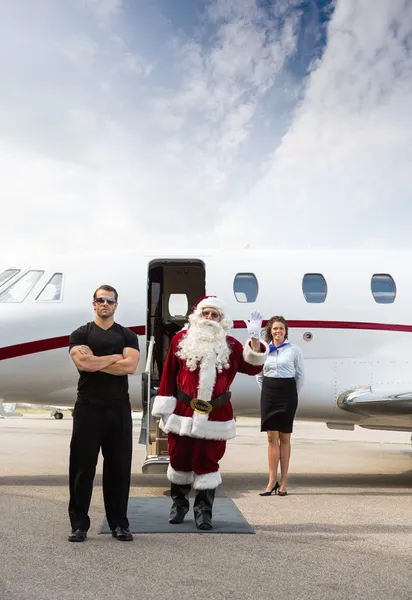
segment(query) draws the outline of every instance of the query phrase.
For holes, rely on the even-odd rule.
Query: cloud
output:
[[[293,13],[284,21],[272,19],[271,30],[267,28],[266,13],[252,0],[242,0],[238,2],[228,2],[224,0],[216,0],[208,6],[207,14],[214,26],[214,33],[209,44],[204,44],[202,35],[198,41],[190,40],[185,43],[175,41],[176,50],[180,55],[182,66],[182,81],[180,89],[171,91],[168,104],[170,114],[184,119],[190,126],[190,133],[195,144],[198,140],[203,154],[217,157],[224,171],[230,166],[239,149],[247,140],[252,126],[251,122],[259,106],[259,101],[274,84],[286,61],[296,51],[297,20]]]
[[[200,28],[213,27],[211,39],[203,32],[198,39],[190,38],[173,29],[158,53],[132,43],[126,25],[128,17],[120,1],[74,1],[75,11],[60,10],[57,2],[49,2],[55,21],[33,20],[30,35],[35,42],[31,56],[30,75],[30,99],[20,92],[27,83],[22,72],[16,78],[19,94],[6,94],[0,117],[5,126],[1,149],[11,176],[2,181],[2,192],[10,201],[10,222],[14,232],[2,242],[9,248],[29,249],[31,244],[48,249],[75,247],[80,240],[83,247],[91,246],[110,235],[120,244],[144,243],[160,236],[162,241],[174,237],[182,247],[203,238],[209,243],[214,219],[210,219],[208,205],[213,205],[212,215],[217,215],[219,204],[228,193],[232,166],[239,151],[247,142],[260,99],[275,80],[289,51],[293,51],[289,27],[282,25],[275,40],[266,35],[262,13],[254,3],[239,3],[232,17],[221,15],[225,2],[215,1],[201,18]],[[162,56],[176,72],[167,86],[162,78]],[[18,14],[10,15],[8,25],[22,26]],[[141,4],[134,20],[144,22],[145,12]],[[16,44],[16,61],[21,51]],[[24,179],[16,176],[24,172]]]
[[[166,18],[160,1],[128,3],[115,0],[44,0],[42,15],[21,0],[0,6],[0,70],[10,75],[3,79],[0,103],[0,157],[5,175],[0,180],[0,196],[5,199],[7,226],[0,243],[3,258],[18,253],[95,248],[110,239],[116,247],[156,245],[175,247],[230,246],[275,247],[409,245],[410,154],[412,130],[411,4],[405,0],[383,0],[377,3],[338,0],[333,12],[314,0],[305,7],[298,0],[266,3],[249,0],[195,1],[196,9],[190,17],[177,8]]]
[[[248,205],[261,216],[269,214],[273,206],[273,225],[284,222],[287,236],[276,236],[276,244],[286,245],[337,246],[409,245],[408,223],[412,215],[410,200],[412,184],[409,169],[411,158],[412,120],[409,110],[412,100],[412,5],[402,1],[373,3],[349,1],[338,3],[328,29],[328,42],[322,58],[315,66],[307,81],[305,93],[291,124],[266,166],[267,172],[252,188],[240,211],[234,201],[222,209],[224,217],[217,229],[223,240],[232,231],[232,242],[247,235],[257,244],[261,241],[262,227],[256,227],[251,232]],[[271,235],[264,243],[273,245]]]
[[[140,55],[129,52],[124,53],[125,64],[125,68],[138,75],[142,75],[149,76],[154,66],[148,64]]]
[[[84,7],[94,14],[97,18],[106,18],[112,16],[116,14],[121,10],[122,4],[122,0],[81,0]]]

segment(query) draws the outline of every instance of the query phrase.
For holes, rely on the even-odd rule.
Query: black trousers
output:
[[[106,515],[110,529],[114,529],[118,526],[128,527],[127,509],[130,485],[132,453],[132,419],[130,406],[117,406],[113,407],[81,403],[77,403],[73,413],[73,429],[70,448],[69,483],[70,492],[69,513],[72,529],[82,528],[88,530],[90,526],[90,520],[88,514],[92,494],[93,484],[100,447],[103,455],[103,492]]]

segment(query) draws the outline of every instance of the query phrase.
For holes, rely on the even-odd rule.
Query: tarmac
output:
[[[229,442],[227,452],[221,464],[223,483],[218,493],[231,498],[255,531],[255,535],[217,534],[137,534],[133,543],[121,543],[110,536],[98,534],[104,515],[101,485],[101,458],[98,467],[90,514],[92,523],[87,542],[80,544],[68,543],[68,453],[72,422],[69,416],[58,422],[45,413],[0,419],[0,545],[1,551],[0,600],[32,600],[203,599],[260,600],[268,597],[296,600],[384,599],[412,600],[412,450],[409,433],[367,431],[356,427],[354,432],[328,430],[324,424],[296,422],[293,436],[288,496],[259,497],[267,482],[266,460],[267,450],[266,435],[259,432],[259,422],[254,419],[238,419],[238,438]],[[131,496],[160,496],[169,494],[165,475],[144,475],[140,472],[146,448],[138,444],[140,421],[137,414],[134,420],[135,439]]]

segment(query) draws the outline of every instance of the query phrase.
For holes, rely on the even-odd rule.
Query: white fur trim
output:
[[[153,417],[160,417],[165,414],[169,415],[175,411],[177,401],[174,396],[156,396],[153,403],[152,412]]]
[[[174,414],[170,415],[165,425],[162,420],[159,423],[160,428],[167,433],[173,433],[182,436],[186,436],[199,439],[222,440],[233,439],[236,435],[236,424],[233,419],[225,422],[211,421],[208,419],[208,415],[201,415],[195,412],[192,418]]]
[[[194,412],[193,415],[193,424],[191,433],[191,437],[203,439],[222,440],[226,440],[234,438],[236,435],[236,424],[234,419],[222,422],[209,420],[209,415],[204,415]]]
[[[261,344],[263,344],[265,348],[265,352],[257,352],[252,349],[250,345],[250,339],[248,339],[244,347],[243,352],[243,357],[246,362],[254,366],[259,366],[264,365],[269,352],[269,348],[267,344],[263,340],[259,340]]]
[[[219,299],[215,297],[209,297],[203,300],[196,305],[195,313],[200,314],[203,308],[214,308],[219,311],[222,315],[225,314],[226,306],[224,302]]]
[[[192,437],[204,438],[205,436],[204,434],[208,425],[209,421],[209,414],[201,414],[194,412],[193,414]]]
[[[177,471],[169,464],[167,471],[167,476],[168,480],[176,484],[181,485],[185,485],[193,483],[193,472],[191,471],[187,472]]]
[[[194,484],[194,489],[199,490],[216,489],[222,482],[221,472],[217,471],[215,472],[199,475],[195,473]]]
[[[181,436],[187,436],[192,437],[191,435],[193,419],[190,417],[186,417],[174,414],[171,414],[164,425],[161,427],[164,432],[169,433],[174,433]]]
[[[210,402],[212,395],[216,379],[216,363],[214,357],[207,357],[210,359],[208,361],[205,356],[200,362],[199,379],[198,389],[197,393],[197,397],[203,401]]]

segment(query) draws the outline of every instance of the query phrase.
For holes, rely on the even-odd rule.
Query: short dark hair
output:
[[[288,337],[288,324],[284,317],[282,316],[273,316],[267,323],[265,327],[265,332],[264,337],[266,342],[268,343],[272,343],[273,339],[271,332],[272,327],[274,322],[282,322],[285,327],[286,334],[285,335],[285,339],[289,338]]]
[[[114,295],[116,302],[118,301],[118,294],[115,288],[109,285],[104,284],[104,285],[99,286],[95,291],[93,295],[93,300],[95,301],[97,296],[97,292],[100,290],[103,290],[108,292],[112,292]]]

